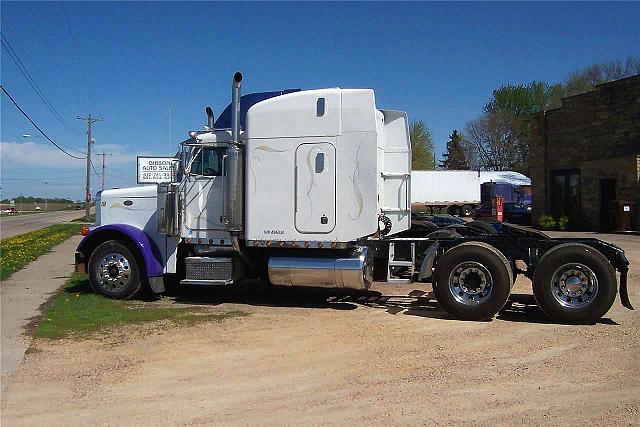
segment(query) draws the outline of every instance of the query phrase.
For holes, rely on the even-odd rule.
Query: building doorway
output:
[[[613,230],[612,216],[610,211],[611,207],[610,202],[616,200],[616,184],[615,179],[608,178],[606,179],[600,179],[600,229],[603,231],[609,231]]]
[[[577,168],[572,170],[560,170],[552,171],[551,176],[551,208],[550,210],[554,217],[558,218],[564,216],[576,216],[581,214],[581,200],[580,177],[580,172]]]

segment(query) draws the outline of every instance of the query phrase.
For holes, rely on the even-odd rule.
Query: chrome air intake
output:
[[[242,76],[241,72],[236,72],[233,77],[232,90],[232,140],[229,147],[226,160],[227,164],[227,184],[225,205],[226,209],[225,215],[227,230],[234,235],[238,236],[242,233],[243,227],[243,200],[244,196],[243,171],[243,160],[242,145],[240,141],[240,91]]]
[[[367,248],[363,247],[355,251],[350,258],[305,258],[283,257],[270,257],[268,263],[268,272],[271,283],[275,285],[313,287],[340,288],[367,289],[370,287],[373,277],[373,261]]]

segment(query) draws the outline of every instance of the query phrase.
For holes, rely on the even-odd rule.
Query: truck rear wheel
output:
[[[483,320],[491,318],[502,309],[508,299],[513,281],[513,275],[508,261],[501,252],[492,246],[481,242],[467,242],[454,247],[445,253],[438,262],[436,267],[434,292],[439,303],[448,313],[457,318],[465,320]]]
[[[111,298],[122,299],[128,299],[132,297],[140,290],[141,284],[140,270],[138,262],[132,251],[124,244],[115,240],[110,240],[99,245],[94,251],[89,259],[88,268],[88,272],[91,285],[94,291]]]
[[[560,323],[579,324],[591,324],[601,318],[613,305],[617,291],[617,285],[615,271],[605,257],[598,251],[587,245],[575,243],[568,243],[559,245],[548,251],[539,262],[534,273],[533,290],[536,301],[543,312],[553,320]]]

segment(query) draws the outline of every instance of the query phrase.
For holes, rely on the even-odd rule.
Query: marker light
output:
[[[80,228],[80,232],[82,236],[87,236],[90,232],[90,230],[88,226],[84,225]]]

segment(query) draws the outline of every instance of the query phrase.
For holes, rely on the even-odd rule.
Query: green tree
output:
[[[505,167],[525,174],[529,173],[529,164],[530,138],[531,134],[530,121],[533,114],[552,108],[557,101],[558,94],[563,92],[560,85],[551,85],[542,81],[534,81],[527,84],[511,85],[505,85],[493,91],[493,98],[484,106],[485,116],[473,121],[467,130],[471,131],[474,137],[491,134],[491,139],[482,142],[475,140],[475,146],[484,148],[479,154],[481,167],[501,170]],[[490,155],[497,155],[501,158],[489,158]]]
[[[443,159],[440,163],[440,168],[448,170],[466,170],[470,169],[465,152],[462,137],[457,130],[454,129],[447,144],[447,150],[443,155]]]
[[[528,84],[506,85],[501,87],[493,91],[493,97],[491,101],[485,105],[484,111],[490,113],[509,111],[516,117],[522,119],[526,119],[530,118],[532,114],[545,110],[549,108],[551,96],[557,89],[556,85],[551,85],[542,81],[534,81]]]
[[[511,170],[526,174],[528,170],[528,160],[529,154],[528,145],[515,130],[519,130],[522,126],[520,120],[511,112],[506,110],[501,112],[485,113],[477,119],[470,121],[467,125],[465,134],[468,139],[468,143],[472,150],[477,163],[473,166],[480,169],[502,171]]]
[[[570,96],[590,91],[594,89],[596,85],[640,74],[640,58],[636,56],[628,56],[627,58],[613,60],[601,63],[596,63],[583,69],[573,72],[565,82],[563,86],[563,96]]]
[[[426,125],[420,120],[415,120],[410,124],[409,129],[412,153],[412,170],[431,170],[435,169],[434,154],[435,145],[430,131]]]

